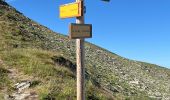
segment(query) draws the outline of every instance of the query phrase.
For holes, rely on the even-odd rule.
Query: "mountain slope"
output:
[[[11,94],[16,91],[13,87],[18,82],[25,80],[31,80],[32,83],[37,83],[27,90],[28,91],[39,96],[35,99],[67,99],[71,100],[76,98],[76,94],[75,63],[76,60],[75,55],[75,40],[70,40],[65,36],[54,32],[45,27],[40,25],[26,17],[4,2],[0,0],[0,63],[0,81],[0,91],[1,89],[0,98],[2,98],[6,94]],[[142,100],[158,99],[169,100],[170,98],[170,70],[159,66],[142,62],[134,61],[121,57],[106,50],[92,44],[86,42],[85,46],[86,58],[85,65],[86,63],[86,98],[92,100],[106,100],[111,99],[120,100],[124,99],[137,100],[135,99]]]

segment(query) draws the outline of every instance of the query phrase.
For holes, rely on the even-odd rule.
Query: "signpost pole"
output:
[[[76,71],[77,75],[77,100],[85,100],[85,66],[84,61],[85,55],[84,44],[85,38],[91,38],[92,36],[92,25],[90,24],[84,24],[84,1],[86,0],[77,0],[75,1],[77,2],[63,5],[60,6],[60,18],[67,18],[76,17],[76,24],[74,24],[72,23],[69,28],[70,30],[70,39],[76,39],[76,55],[77,67]],[[105,1],[109,2],[111,0],[103,0],[101,1]]]
[[[85,74],[84,61],[84,55],[85,57],[84,48],[84,38],[79,38],[81,39],[76,39],[76,51],[77,67],[77,100],[85,100],[85,87],[84,89],[85,85],[85,81],[84,83],[85,78]],[[79,17],[76,18],[76,23],[79,24],[84,24],[84,10],[83,12],[83,16]],[[76,0],[76,2],[82,1],[84,0]],[[84,7],[84,4],[83,5]]]

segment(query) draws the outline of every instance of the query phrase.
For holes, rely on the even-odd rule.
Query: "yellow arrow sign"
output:
[[[59,11],[60,9],[60,18],[67,18],[74,17],[78,17],[82,16],[83,12],[82,11],[83,5],[82,4],[84,3],[80,2],[74,2],[76,3],[72,3],[61,5]]]

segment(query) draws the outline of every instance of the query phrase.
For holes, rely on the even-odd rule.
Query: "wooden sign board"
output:
[[[72,23],[71,25],[70,23],[69,30],[69,38],[71,39],[86,38],[91,38],[92,36],[92,25],[90,24],[78,24]]]
[[[68,18],[75,17],[79,17],[83,15],[83,1],[78,2],[72,3],[61,5],[59,9],[60,14],[60,18]]]

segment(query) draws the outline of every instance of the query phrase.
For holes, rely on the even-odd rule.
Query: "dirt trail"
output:
[[[9,70],[8,76],[10,80],[12,83],[13,87],[15,90],[14,89],[13,93],[8,94],[7,89],[7,88],[2,89],[4,90],[0,90],[0,93],[1,91],[4,95],[4,100],[38,100],[38,96],[36,92],[32,89],[30,89],[31,83],[33,79],[34,81],[34,77],[26,75],[15,68],[11,67],[5,65],[1,59],[0,60],[0,67],[4,67],[7,68],[8,72]]]

